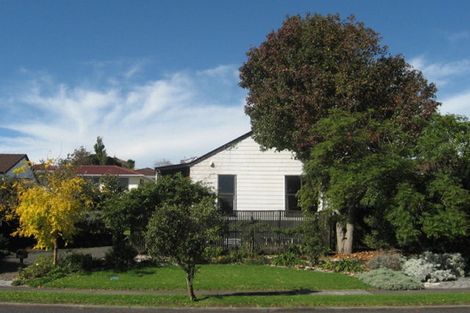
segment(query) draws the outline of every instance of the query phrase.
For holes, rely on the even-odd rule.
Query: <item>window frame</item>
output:
[[[222,213],[230,215],[234,215],[236,210],[237,204],[237,175],[233,174],[218,174],[217,177],[217,204],[218,208]],[[233,193],[221,192],[220,191],[220,177],[223,176],[229,176],[233,177]],[[232,208],[231,212],[226,211],[222,210],[221,206],[220,197],[223,196],[231,196],[232,198]]]
[[[297,194],[300,189],[302,185],[302,180],[301,175],[285,175],[284,178],[284,186],[285,206],[285,211],[288,212],[300,212],[301,210],[300,206],[298,204]],[[293,178],[291,177],[295,177],[299,179],[299,189],[294,193],[289,193],[288,190],[288,178]],[[292,196],[296,197],[297,206],[296,210],[289,207],[289,197],[293,197]]]

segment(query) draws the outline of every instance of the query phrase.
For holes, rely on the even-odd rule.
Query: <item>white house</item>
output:
[[[28,158],[26,154],[0,154],[0,176],[9,176],[7,177],[26,179],[37,180],[32,169]]]
[[[76,175],[91,180],[99,185],[101,177],[110,176],[117,177],[120,185],[124,188],[129,190],[137,188],[140,185],[146,182],[150,182],[155,181],[153,176],[149,177],[142,173],[135,170],[130,169],[113,165],[82,165],[77,167],[75,171]]]
[[[193,181],[198,181],[208,185],[217,192],[219,206],[225,213],[234,213],[244,211],[275,211],[298,212],[298,208],[296,194],[300,187],[300,177],[303,167],[302,162],[296,159],[293,153],[289,151],[262,150],[259,144],[252,139],[252,132],[249,132],[211,151],[206,154],[187,163],[157,167],[157,176],[172,174],[179,172],[186,176],[190,176]]]

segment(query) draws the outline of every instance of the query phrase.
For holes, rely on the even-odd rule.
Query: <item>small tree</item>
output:
[[[193,205],[189,206],[165,204],[154,213],[149,222],[145,237],[148,250],[153,257],[162,258],[166,258],[175,263],[186,272],[186,277],[187,287],[189,298],[193,301],[197,299],[194,293],[193,283],[196,272],[196,265],[203,260],[204,253],[211,244],[219,238],[222,227],[222,218],[217,209],[213,197],[208,197]]]
[[[37,241],[36,248],[53,248],[53,262],[56,266],[58,258],[58,239],[70,240],[77,230],[76,226],[76,222],[82,218],[90,204],[90,200],[83,191],[85,182],[82,178],[74,177],[69,169],[58,170],[46,172],[41,185],[35,185],[28,188],[24,188],[20,186],[18,205],[15,211],[19,218],[19,228],[13,235],[28,237],[33,236]]]

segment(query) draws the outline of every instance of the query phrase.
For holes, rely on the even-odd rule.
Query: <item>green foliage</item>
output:
[[[221,231],[223,223],[223,219],[215,205],[214,197],[207,197],[188,205],[183,202],[179,204],[170,204],[166,203],[155,211],[148,224],[145,237],[148,251],[152,257],[167,259],[177,264],[185,271],[188,287],[188,292],[191,300],[195,300],[195,296],[193,290],[193,280],[196,273],[196,265],[204,261],[206,249],[212,244],[220,240]]]
[[[69,253],[62,257],[60,261],[59,265],[62,269],[68,273],[85,272],[91,271],[94,265],[93,259],[91,254],[75,253]]]
[[[135,264],[134,259],[138,254],[137,250],[124,239],[120,241],[113,241],[113,245],[111,250],[105,254],[105,264],[110,267],[116,270],[121,271],[127,270]]]
[[[375,288],[389,290],[414,290],[423,288],[422,284],[417,280],[410,277],[401,272],[389,269],[383,268],[378,268],[380,269],[375,269],[368,272],[361,273],[356,276],[365,283]]]
[[[300,259],[295,253],[291,252],[285,252],[280,254],[273,257],[272,262],[273,265],[279,266],[294,267],[294,266],[303,263]]]
[[[322,269],[335,272],[348,273],[362,272],[364,269],[364,264],[360,260],[354,259],[350,259],[332,260],[328,259],[320,262],[319,267]]]
[[[49,274],[54,268],[53,262],[51,258],[43,255],[39,255],[36,259],[34,263],[20,271],[18,276],[20,281],[24,281],[43,277]]]
[[[321,213],[304,212],[304,218],[301,227],[301,231],[303,238],[302,251],[309,259],[310,263],[317,264],[321,256],[325,255],[329,249],[329,239],[327,235],[330,232],[329,227],[329,214],[325,212]]]
[[[106,165],[107,163],[108,158],[104,143],[103,142],[102,137],[98,136],[96,142],[94,146],[95,156],[94,154],[95,160],[95,162],[99,165]]]
[[[367,268],[371,270],[382,268],[390,269],[391,270],[396,271],[400,271],[401,270],[401,266],[402,258],[399,254],[395,253],[386,253],[377,256],[373,258],[367,262]]]
[[[53,261],[50,257],[43,255],[38,256],[34,262],[34,263],[20,270],[18,277],[14,282],[15,285],[29,285],[34,287],[43,285],[51,281],[64,277],[73,273],[80,273],[91,270],[93,266],[92,256],[89,254],[79,254],[71,253],[73,254],[68,254],[61,258],[56,267],[53,263]]]

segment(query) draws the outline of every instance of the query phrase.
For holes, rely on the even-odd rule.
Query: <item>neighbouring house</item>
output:
[[[142,174],[147,178],[154,181],[156,180],[156,170],[152,168],[147,168],[149,167],[145,168],[134,170],[138,173]]]
[[[0,154],[0,176],[7,176],[13,178],[30,179],[35,181],[36,179],[28,158],[27,154]]]
[[[272,149],[264,150],[252,139],[252,131],[241,136],[215,149],[200,157],[185,163],[156,167],[157,179],[159,175],[168,175],[179,173],[190,177],[194,181],[199,181],[213,188],[217,193],[219,207],[223,212],[233,215],[239,215],[244,212],[265,211],[282,212],[284,217],[291,213],[296,216],[300,209],[297,202],[296,192],[300,189],[303,165],[291,151],[276,151]]]
[[[150,172],[141,170],[134,170],[122,167],[115,165],[83,165],[77,167],[75,171],[77,175],[94,182],[99,184],[102,177],[109,176],[114,176],[118,179],[120,186],[126,189],[130,190],[136,188],[140,185],[146,182],[155,182],[155,175],[146,175]]]

